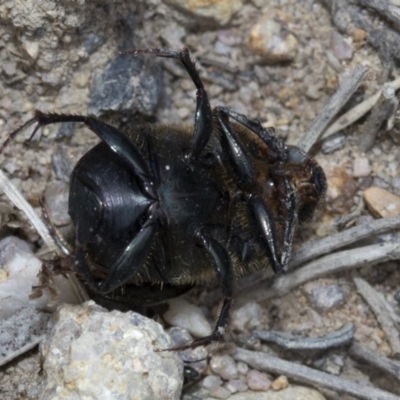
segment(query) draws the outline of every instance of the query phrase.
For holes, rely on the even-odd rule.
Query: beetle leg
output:
[[[256,134],[259,138],[263,140],[265,144],[269,147],[270,152],[268,156],[270,160],[282,161],[286,161],[288,157],[288,150],[286,145],[283,140],[275,136],[275,132],[274,128],[264,128],[258,120],[249,120],[245,115],[237,113],[233,111],[228,108],[219,106],[215,108],[217,115],[224,115],[228,116],[232,118]]]
[[[196,97],[197,101],[195,117],[194,135],[191,152],[189,156],[190,159],[197,159],[197,158],[209,140],[213,127],[213,121],[211,108],[206,91],[198,72],[195,67],[195,63],[191,58],[188,48],[185,47],[179,50],[165,49],[147,49],[131,51],[122,53],[123,54],[137,55],[138,54],[153,54],[160,57],[169,58],[174,58],[180,60],[183,65],[190,76],[197,89]]]
[[[267,207],[262,199],[256,195],[249,196],[247,204],[251,214],[252,214],[256,222],[259,233],[260,232],[269,252],[270,259],[274,273],[282,273],[286,272],[289,262],[294,233],[297,225],[298,215],[298,201],[295,190],[287,179],[285,179],[286,193],[285,203],[287,212],[282,249],[279,251],[277,244],[275,230],[275,225]]]
[[[135,174],[142,182],[145,188],[152,185],[152,179],[146,163],[142,156],[134,144],[118,129],[102,121],[90,116],[70,115],[50,113],[46,114],[36,109],[34,118],[30,120],[17,130],[13,132],[3,145],[2,149],[7,145],[9,141],[17,135],[23,129],[31,125],[36,122],[37,124],[30,138],[31,139],[39,128],[50,124],[68,122],[82,122],[102,140],[116,153],[127,160],[132,167]]]
[[[236,182],[241,189],[244,190],[251,187],[254,182],[254,172],[250,161],[242,145],[231,128],[229,123],[228,114],[220,107],[216,107],[216,111],[219,122],[222,129],[222,144],[227,153],[230,162],[234,169],[235,173]]]
[[[152,215],[150,214],[140,231],[128,245],[115,263],[111,268],[107,276],[100,285],[99,290],[101,293],[105,294],[124,284],[128,280],[133,277],[140,268],[144,264],[151,249],[151,245],[154,237],[158,229],[158,222],[154,220]]]
[[[225,247],[209,235],[202,230],[200,230],[197,236],[214,264],[216,274],[224,295],[224,302],[214,330],[211,335],[195,340],[187,345],[167,350],[182,350],[208,344],[214,341],[220,341],[225,333],[225,329],[228,323],[229,311],[232,303],[233,287],[233,271],[229,254]]]

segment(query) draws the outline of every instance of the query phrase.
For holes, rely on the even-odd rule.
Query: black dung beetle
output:
[[[122,117],[105,121],[89,116],[53,114],[36,111],[35,116],[12,134],[3,146],[27,126],[37,124],[32,135],[42,126],[65,122],[82,122],[103,141],[82,157],[74,169],[70,182],[69,211],[74,227],[76,240],[72,254],[79,275],[92,297],[113,304],[156,303],[186,292],[196,284],[208,281],[216,275],[224,294],[224,302],[214,331],[210,336],[194,341],[190,347],[221,339],[227,325],[234,280],[241,276],[271,265],[276,274],[285,272],[289,261],[293,238],[297,225],[309,219],[326,189],[326,177],[320,166],[297,147],[287,145],[275,135],[272,128],[264,128],[258,120],[252,120],[225,107],[211,108],[205,89],[188,51],[189,50],[151,49],[134,51],[127,54],[149,53],[162,57],[178,59],[186,69],[197,89],[197,103],[194,126],[152,123],[122,125]]]

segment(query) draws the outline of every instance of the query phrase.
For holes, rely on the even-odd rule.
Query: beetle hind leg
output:
[[[195,62],[191,58],[188,48],[185,47],[179,50],[167,49],[158,49],[160,48],[137,50],[121,53],[135,56],[139,54],[153,54],[159,57],[179,59],[190,76],[197,89],[196,97],[197,101],[195,116],[194,135],[191,152],[189,155],[189,159],[196,159],[199,155],[206,145],[211,135],[213,127],[213,118],[208,96],[198,72],[195,66]]]

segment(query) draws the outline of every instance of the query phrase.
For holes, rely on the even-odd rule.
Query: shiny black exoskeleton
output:
[[[233,282],[236,278],[269,265],[278,273],[284,272],[288,265],[296,225],[310,218],[326,188],[326,178],[320,166],[297,147],[287,145],[274,135],[272,128],[264,129],[258,120],[251,120],[224,107],[211,108],[205,89],[187,49],[177,50],[137,50],[129,54],[147,53],[180,60],[197,88],[197,105],[194,126],[151,124],[122,125],[122,118],[104,121],[90,116],[47,114],[37,111],[34,118],[12,134],[11,139],[24,127],[37,123],[34,134],[38,128],[49,124],[65,122],[82,122],[102,140],[79,161],[72,175],[70,185],[69,212],[74,226],[76,239],[73,254],[78,272],[93,297],[116,304],[153,303],[181,294],[197,283],[206,282],[216,275],[224,293],[224,303],[214,332],[211,336],[195,341],[195,345],[219,339],[224,332],[232,299]]]

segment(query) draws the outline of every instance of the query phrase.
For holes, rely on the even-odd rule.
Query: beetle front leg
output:
[[[248,199],[247,205],[249,210],[253,217],[257,226],[257,229],[261,236],[268,250],[270,262],[275,273],[283,273],[287,271],[291,251],[294,234],[297,225],[298,217],[298,201],[295,190],[287,179],[285,179],[285,187],[286,193],[285,204],[287,213],[286,216],[284,237],[282,245],[280,250],[277,243],[275,223],[269,211],[263,200],[258,195],[251,195]]]
[[[164,49],[147,49],[130,51],[122,53],[123,54],[137,55],[140,54],[153,54],[159,57],[170,58],[174,58],[180,60],[183,65],[190,76],[197,89],[196,97],[197,101],[195,116],[194,136],[192,146],[191,152],[189,156],[190,159],[197,159],[197,158],[209,140],[213,127],[213,120],[211,108],[207,94],[194,62],[191,58],[188,48],[186,47],[180,50]]]

